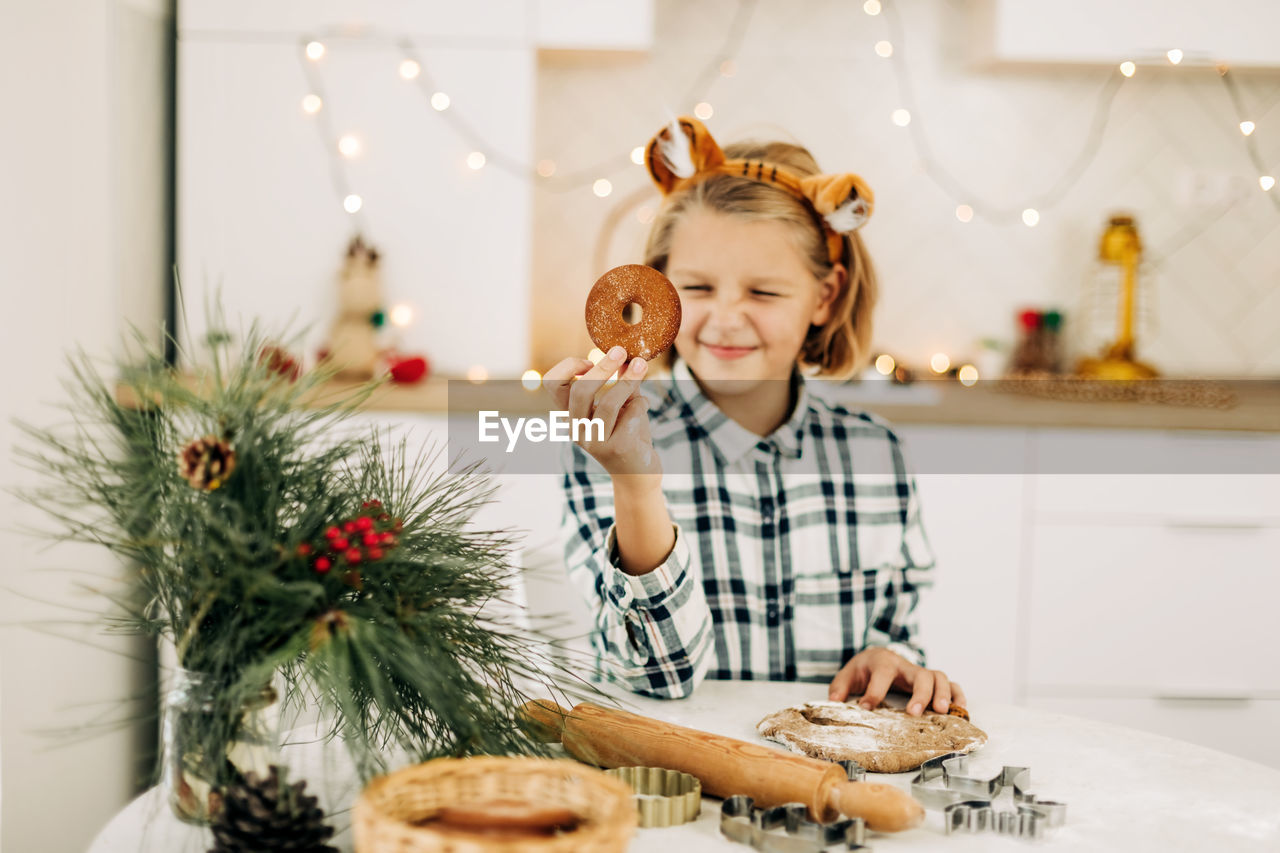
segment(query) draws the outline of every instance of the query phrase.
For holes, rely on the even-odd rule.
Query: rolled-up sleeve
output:
[[[618,568],[612,480],[587,453],[574,445],[564,480],[566,503],[562,527],[568,578],[587,603],[594,620],[592,642],[597,655],[599,674],[621,682],[636,692],[664,698],[687,697],[705,677],[712,659],[712,620],[700,580],[696,577],[687,538],[679,525],[674,525],[675,546],[662,564],[644,575],[631,575]]]

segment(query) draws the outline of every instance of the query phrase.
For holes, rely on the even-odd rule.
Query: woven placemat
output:
[[[1008,377],[997,382],[999,389],[1006,392],[1074,402],[1130,402],[1200,408],[1225,409],[1233,408],[1238,402],[1237,395],[1225,382],[1210,380],[1150,379],[1126,381],[1089,378],[1083,376],[1028,372]]]

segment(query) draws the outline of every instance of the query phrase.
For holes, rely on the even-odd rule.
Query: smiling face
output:
[[[838,263],[824,281],[816,278],[799,250],[792,225],[777,221],[749,219],[695,207],[686,213],[673,231],[666,272],[681,297],[682,320],[675,346],[696,377],[713,394],[739,394],[751,392],[763,381],[789,379],[811,326],[826,324],[845,271]]]

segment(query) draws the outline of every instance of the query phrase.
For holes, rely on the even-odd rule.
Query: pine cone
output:
[[[179,455],[179,473],[192,487],[206,491],[216,490],[235,468],[236,458],[235,452],[228,442],[219,439],[212,434],[190,441]]]
[[[314,796],[304,796],[305,781],[289,785],[279,767],[272,765],[266,780],[249,773],[242,782],[229,786],[225,791],[222,809],[211,827],[216,843],[209,853],[284,853],[337,853],[337,849],[326,844],[335,830],[324,822],[325,816]]]

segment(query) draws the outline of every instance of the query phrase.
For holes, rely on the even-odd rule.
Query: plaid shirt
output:
[[[828,681],[855,652],[881,645],[922,666],[926,657],[916,641],[916,608],[921,590],[929,585],[934,558],[921,524],[917,492],[896,435],[882,419],[827,404],[810,392],[798,374],[799,394],[790,419],[764,439],[729,419],[700,391],[687,366],[677,358],[670,378],[660,381],[661,400],[649,407],[652,440],[663,462],[663,493],[675,527],[675,547],[664,563],[644,576],[628,575],[617,566],[612,485],[609,475],[583,449],[571,444],[563,530],[568,574],[594,614],[597,675],[622,681],[634,691],[672,699],[688,695],[704,678]]]

